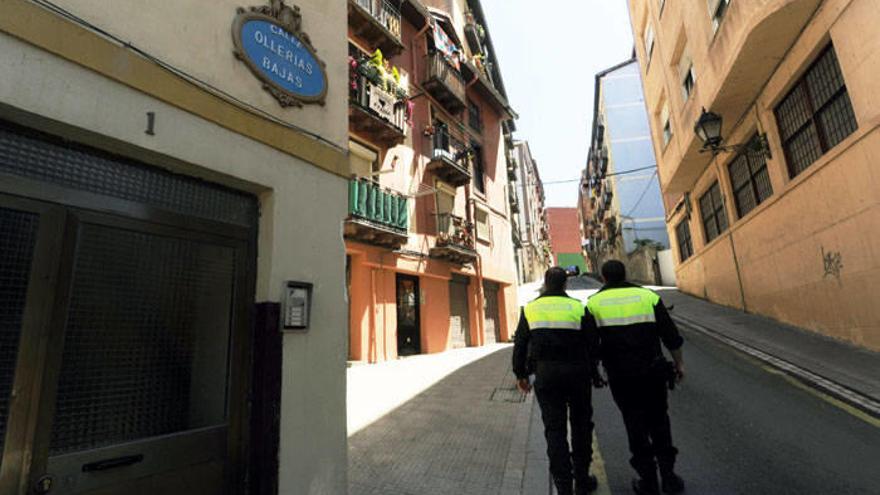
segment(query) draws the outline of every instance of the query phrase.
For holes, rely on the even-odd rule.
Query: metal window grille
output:
[[[234,286],[235,253],[234,248],[96,225],[85,225],[80,234],[56,403],[56,412],[52,427],[50,453],[56,455],[222,424],[226,418],[228,354]]]
[[[829,45],[818,57],[775,109],[776,117],[790,176],[795,177],[824,154],[856,130],[858,126],[845,83],[833,46]]]
[[[39,220],[36,214],[0,208],[0,463],[2,463],[2,453],[14,376],[29,279]]]
[[[252,196],[196,179],[182,176],[89,148],[69,143],[0,121],[0,172],[47,182],[70,188],[146,204],[165,210],[196,217],[244,226],[252,226],[257,215],[255,202]]]
[[[705,235],[706,235],[706,243],[710,242],[727,229],[728,223],[720,188],[719,182],[717,180],[703,195],[699,200]]]
[[[481,115],[480,108],[477,104],[470,100],[468,100],[468,121],[470,128],[478,132],[482,132],[482,120]]]
[[[680,261],[683,262],[693,255],[693,248],[690,230],[687,219],[683,219],[676,227],[676,236],[679,248]]]
[[[736,156],[728,166],[738,217],[743,217],[773,194],[765,157],[763,153],[753,151],[755,147],[747,145],[745,150]],[[753,142],[760,138],[756,135],[752,138]]]

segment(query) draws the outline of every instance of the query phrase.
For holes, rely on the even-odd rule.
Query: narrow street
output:
[[[711,337],[684,328],[687,378],[669,397],[674,438],[680,451],[678,470],[687,482],[687,493],[696,494],[876,494],[880,476],[875,460],[880,458],[880,420],[813,389]],[[458,362],[460,367],[377,420],[350,436],[350,494],[548,494],[548,475],[540,412],[532,396],[521,403],[498,398],[499,391],[512,386],[509,364],[512,347],[500,345],[490,352],[468,358],[463,354],[474,350],[466,349],[399,361],[406,371],[399,380],[412,383],[410,375],[422,366],[430,377],[440,362]],[[623,423],[607,389],[594,392],[597,451],[595,467],[601,483],[598,493],[628,494],[632,475]],[[582,278],[569,285],[571,295],[583,299],[599,286],[593,281]],[[536,287],[524,287],[520,300],[531,298]]]

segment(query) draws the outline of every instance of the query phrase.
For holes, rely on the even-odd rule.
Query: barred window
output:
[[[750,141],[728,166],[738,217],[743,217],[773,194],[773,190],[770,180],[764,153],[756,150],[760,149],[756,143],[761,139],[755,134]]]
[[[699,200],[701,213],[706,239],[706,244],[710,242],[726,230],[728,226],[728,222],[719,183],[717,180],[703,195]]]
[[[693,248],[691,236],[687,218],[684,218],[676,227],[676,236],[679,248],[680,262],[683,262],[693,255]]]
[[[471,129],[478,132],[482,132],[482,121],[480,107],[476,103],[469,99],[468,100],[468,122]]]
[[[795,177],[823,155],[857,129],[857,123],[847,90],[833,46],[829,45],[818,57],[792,89],[776,107],[775,111],[790,176]]]

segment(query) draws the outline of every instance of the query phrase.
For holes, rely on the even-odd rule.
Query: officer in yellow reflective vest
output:
[[[535,375],[535,391],[542,414],[551,473],[559,495],[584,495],[596,489],[598,481],[588,473],[592,454],[592,433],[591,378],[600,376],[592,356],[597,344],[595,331],[592,340],[585,330],[585,308],[579,300],[568,297],[565,291],[567,272],[558,266],[546,271],[543,293],[524,307],[514,339],[513,370],[518,380],[518,387],[526,394],[531,388],[528,378],[532,371]],[[571,445],[569,449],[567,422],[571,422]]]
[[[600,357],[607,374],[612,395],[623,416],[632,457],[630,461],[640,478],[633,480],[633,488],[637,494],[655,495],[661,493],[680,493],[684,488],[683,480],[674,472],[677,449],[673,446],[667,407],[667,378],[671,369],[677,382],[685,376],[681,349],[683,340],[659,296],[653,291],[626,282],[625,266],[619,261],[613,260],[602,265],[602,274],[605,284],[603,288],[588,299],[586,321],[590,333],[598,332],[600,344]],[[674,368],[670,368],[661,351],[661,341],[673,357]],[[656,480],[658,465],[663,485]]]

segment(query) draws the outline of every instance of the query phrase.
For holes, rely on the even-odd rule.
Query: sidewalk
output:
[[[454,350],[439,354],[419,356],[373,365],[355,365],[349,369],[349,495],[520,495],[524,476],[526,449],[533,398],[521,395],[515,388],[515,381],[510,369],[512,345],[496,344],[484,347]]]
[[[880,353],[870,351],[811,332],[777,322],[771,319],[718,305],[674,290],[661,290],[659,292],[667,306],[674,305],[672,317],[685,327],[712,335],[810,384],[837,398],[876,416],[880,414]]]

